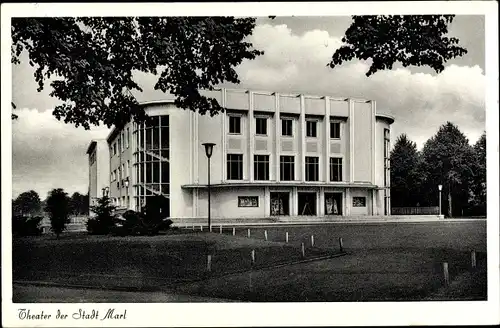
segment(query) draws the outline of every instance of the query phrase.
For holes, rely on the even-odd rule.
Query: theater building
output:
[[[215,143],[211,160],[211,217],[216,218],[275,218],[307,216],[377,216],[390,214],[389,163],[390,127],[394,118],[377,112],[375,101],[358,99],[240,90],[221,89],[204,93],[216,99],[227,110],[213,117],[177,108],[171,100],[141,103],[153,121],[143,124],[131,122],[121,129],[113,129],[106,141],[107,150],[100,153],[97,158],[107,156],[109,166],[92,164],[99,147],[90,145],[88,150],[91,172],[89,181],[91,196],[97,195],[102,185],[96,177],[107,177],[110,198],[122,209],[141,210],[155,194],[165,197],[165,209],[172,219],[186,220],[206,218],[208,211],[208,162],[203,143]]]

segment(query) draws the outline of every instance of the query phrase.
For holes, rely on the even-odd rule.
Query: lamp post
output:
[[[438,185],[439,195],[439,214],[441,217],[442,211],[441,209],[442,205],[441,195],[442,189],[442,185],[440,185],[442,184]]]
[[[211,201],[210,176],[210,159],[213,153],[213,147],[216,145],[213,143],[204,143],[202,144],[205,148],[206,155],[208,159],[208,210],[208,227],[210,232],[211,230],[211,215],[210,211],[211,205],[210,206]]]

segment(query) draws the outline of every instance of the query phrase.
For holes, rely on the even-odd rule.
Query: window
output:
[[[258,207],[258,196],[238,196],[238,207]]]
[[[317,122],[315,121],[306,121],[306,136],[309,137],[317,137]]]
[[[291,119],[282,119],[282,136],[293,136],[293,120]]]
[[[330,158],[330,181],[342,181],[342,158]]]
[[[340,122],[330,122],[330,138],[333,139],[340,139]]]
[[[319,158],[317,157],[305,157],[305,167],[306,181],[318,181],[319,179]]]
[[[126,175],[128,178],[129,174],[129,170],[130,162],[131,161],[127,160],[127,163],[125,167],[126,169]]]
[[[130,132],[128,127],[126,130],[126,140],[125,138],[126,142],[125,142],[126,144],[126,148],[129,148],[129,140]]]
[[[242,180],[243,178],[243,155],[239,154],[227,154],[227,179],[230,180]]]
[[[280,180],[283,181],[292,181],[295,179],[294,176],[294,156],[281,156],[280,159]]]
[[[269,180],[269,155],[255,155],[254,158],[254,179],[257,180]]]
[[[366,197],[353,197],[353,207],[366,207]]]
[[[229,133],[234,134],[241,134],[241,117],[239,116],[229,116]]]
[[[116,141],[113,145],[113,155],[116,155],[117,151],[117,148]]]
[[[256,120],[256,134],[259,135],[267,135],[267,118],[262,117],[258,117],[254,120]]]

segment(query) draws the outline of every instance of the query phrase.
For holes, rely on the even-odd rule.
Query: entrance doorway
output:
[[[342,215],[342,193],[325,193],[325,215]]]
[[[272,192],[270,193],[271,211],[271,216],[278,216],[282,215],[286,216],[290,214],[289,192]]]
[[[316,204],[316,193],[314,192],[299,192],[298,195],[298,199],[299,215],[317,215]]]

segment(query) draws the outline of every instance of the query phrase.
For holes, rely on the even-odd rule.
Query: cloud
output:
[[[76,128],[72,125],[57,120],[49,110],[41,112],[35,109],[24,108],[16,111],[19,118],[12,122],[12,156],[13,164],[12,168],[13,198],[22,192],[33,189],[39,193],[43,200],[52,188],[63,188],[69,193],[77,192],[86,193],[88,188],[88,161],[86,151],[91,139],[106,137],[110,130],[106,127],[97,127],[87,131],[82,128]]]
[[[380,71],[370,77],[364,76],[369,67],[367,63],[354,60],[332,69],[325,67],[335,50],[342,44],[340,37],[330,35],[327,31],[314,30],[296,36],[286,25],[273,26],[266,24],[257,26],[250,40],[257,49],[264,50],[265,54],[252,61],[247,61],[238,67],[242,87],[253,89],[263,89],[281,92],[297,92],[318,95],[328,95],[342,97],[356,97],[376,100],[378,112],[390,114],[397,118],[392,128],[394,137],[404,132],[420,146],[436,132],[438,128],[448,120],[458,125],[471,141],[475,141],[485,129],[485,74],[479,66],[463,66],[449,65],[439,74],[431,74],[421,73],[416,70],[403,68],[387,71]]]

